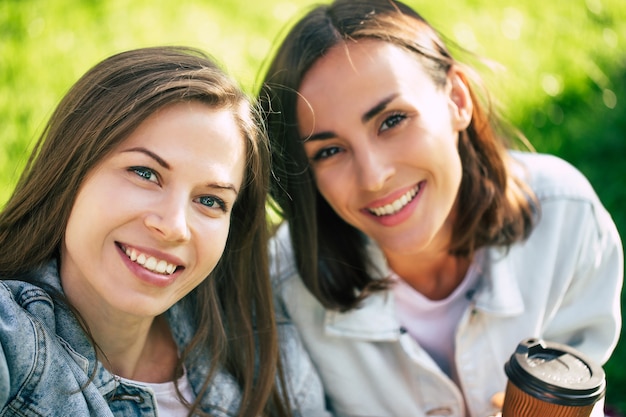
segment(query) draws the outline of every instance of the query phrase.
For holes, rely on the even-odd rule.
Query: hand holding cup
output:
[[[604,396],[606,385],[604,372],[601,367],[572,347],[562,344],[547,342],[540,339],[530,338],[522,341],[505,365],[505,369],[508,379],[502,410],[502,417],[535,417],[539,416],[562,417],[589,417],[596,402]]]

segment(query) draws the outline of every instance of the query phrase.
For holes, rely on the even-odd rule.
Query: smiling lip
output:
[[[399,212],[409,204],[416,196],[419,193],[422,183],[419,183],[393,200],[387,203],[379,205],[375,207],[369,207],[365,210],[377,217],[391,216]]]
[[[142,249],[132,247],[117,243],[120,249],[132,263],[150,272],[166,276],[174,274],[175,272],[184,268],[180,263],[180,262],[165,255],[153,255]]]

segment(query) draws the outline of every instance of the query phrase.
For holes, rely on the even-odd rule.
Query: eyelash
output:
[[[402,113],[393,113],[383,121],[381,126],[378,132],[383,132],[392,128],[403,122],[407,118],[406,114]],[[322,149],[313,155],[312,161],[318,161],[329,158],[336,154],[340,152],[339,147],[335,146],[331,146]]]
[[[379,130],[380,131],[385,131],[396,126],[407,118],[406,114],[402,113],[393,113],[388,117],[384,120]],[[389,125],[390,124],[392,125],[385,127],[385,125]]]
[[[215,196],[203,196],[198,198],[199,203],[208,208],[214,208],[213,204],[215,204],[215,202],[224,213],[228,212],[228,206],[225,201]],[[206,204],[202,202],[203,200],[205,200],[203,201],[210,200]]]
[[[317,161],[321,160],[326,159],[340,152],[339,147],[335,146],[330,146],[332,147],[323,148],[313,155],[313,161]]]
[[[210,209],[215,208],[215,204],[224,212],[228,212],[229,207],[225,201],[218,197],[214,196],[201,196],[196,199],[198,203]],[[129,167],[129,171],[133,172],[139,177],[147,181],[154,182],[158,183],[158,174],[152,169],[146,167],[138,166]],[[155,180],[151,179],[154,175]]]
[[[138,176],[143,179],[147,181],[156,182],[158,181],[158,177],[157,173],[153,170],[149,168],[141,166],[134,166],[129,168],[129,171],[133,172]],[[151,177],[154,176],[157,181],[152,180]],[[148,176],[145,175],[148,174]]]

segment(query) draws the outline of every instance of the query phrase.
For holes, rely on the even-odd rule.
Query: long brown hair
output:
[[[440,35],[415,11],[397,0],[337,0],[329,4],[317,6],[308,11],[288,32],[267,66],[259,94],[272,149],[272,183],[270,193],[278,211],[288,221],[299,272],[305,284],[326,308],[345,310],[353,308],[372,292],[387,288],[387,281],[371,274],[365,249],[366,239],[362,233],[341,219],[318,192],[298,133],[296,109],[298,90],[303,78],[310,67],[330,49],[338,44],[365,38],[390,42],[413,53],[437,86],[443,87],[453,66],[462,67],[452,56]],[[528,236],[532,228],[535,211],[532,194],[522,181],[511,175],[507,165],[507,145],[502,139],[506,125],[489,110],[489,103],[482,105],[472,86],[468,86],[474,104],[471,124],[460,134],[458,148],[462,163],[463,173],[458,199],[459,212],[455,222],[450,253],[457,256],[471,256],[476,249],[488,245],[509,245]]]
[[[237,84],[220,69],[214,60],[199,50],[182,47],[152,47],[123,52],[106,59],[87,72],[70,90],[57,107],[38,141],[14,192],[0,216],[0,276],[9,277],[35,268],[53,258],[57,258],[75,197],[83,181],[95,166],[149,116],[162,107],[176,102],[197,101],[215,109],[232,111],[246,142],[246,161],[243,187],[232,211],[231,225],[224,253],[216,267],[202,283],[182,300],[194,309],[196,332],[179,359],[179,369],[198,355],[210,355],[212,367],[189,413],[201,414],[200,401],[218,367],[227,369],[239,383],[243,393],[239,416],[284,415],[288,412],[281,402],[274,384],[278,363],[278,347],[276,325],[274,319],[266,251],[267,228],[265,206],[269,179],[269,153],[266,137],[259,124],[258,113]]]

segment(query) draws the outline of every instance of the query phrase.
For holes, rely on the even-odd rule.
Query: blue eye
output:
[[[393,114],[383,121],[382,125],[381,126],[380,131],[384,131],[388,129],[392,128],[399,124],[404,120],[406,119],[406,115],[397,113],[398,114]]]
[[[217,197],[213,196],[203,196],[198,198],[198,202],[203,205],[209,208],[218,208],[225,212],[227,211],[227,206],[225,202],[221,199]]]
[[[151,169],[146,167],[132,167],[128,169],[133,172],[138,176],[148,181],[155,182],[159,181],[158,180],[156,173]]]
[[[341,148],[335,146],[334,147],[330,147],[324,148],[319,151],[313,156],[313,160],[315,161],[319,160],[326,159],[341,152]]]

